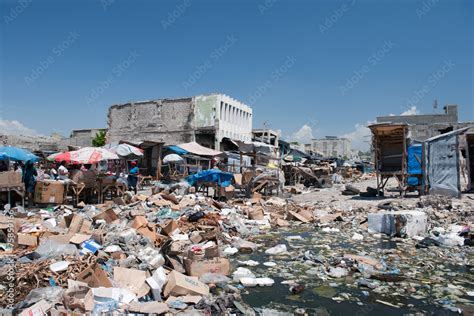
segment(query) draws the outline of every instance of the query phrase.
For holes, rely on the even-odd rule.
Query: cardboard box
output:
[[[112,207],[107,209],[101,212],[93,217],[94,220],[101,219],[106,220],[104,221],[108,224],[113,222],[118,219],[118,217]]]
[[[211,259],[194,260],[186,259],[184,261],[184,266],[187,274],[191,276],[195,276],[199,277],[206,273],[217,273],[225,275],[230,275],[230,261],[226,258],[216,257]]]
[[[10,242],[12,248],[15,248],[18,244],[18,232],[21,226],[21,224],[19,220],[14,218],[10,218],[6,216],[0,216],[0,230],[3,236],[5,236],[6,240],[4,240],[0,241],[5,243]],[[9,232],[10,234],[10,239],[12,239],[13,240],[8,240]]]
[[[114,267],[114,281],[118,284],[123,288],[126,288],[136,295],[139,298],[145,295],[149,292],[150,288],[146,282],[146,280],[149,276],[148,272],[135,269],[131,269],[119,267]]]
[[[31,246],[37,247],[39,241],[38,239],[38,236],[31,234],[22,233],[18,233],[18,245]]]
[[[259,208],[253,208],[248,211],[248,215],[249,219],[254,220],[263,220],[264,218],[264,213],[262,208],[258,207]]]
[[[148,224],[148,223],[147,219],[143,216],[139,215],[141,216],[135,216],[131,224],[131,227],[137,230],[141,227],[142,227]]]
[[[166,235],[171,236],[175,234],[180,232],[178,224],[175,220],[170,220],[160,227],[162,227],[162,233],[163,231]]]
[[[22,181],[22,177],[21,173],[13,171],[7,171],[3,172],[0,172],[0,186],[5,186],[3,187],[10,186],[20,186],[23,184]]]
[[[199,281],[197,277],[187,276],[183,274],[173,270],[168,276],[169,278],[163,292],[164,296],[167,297],[171,295],[176,296],[189,295],[202,295],[204,296],[209,295],[209,287],[205,284]]]
[[[69,234],[82,233],[88,233],[91,227],[92,223],[84,217],[80,215],[76,214],[73,214],[68,226],[69,230],[68,231]],[[68,219],[65,221],[68,222]]]
[[[35,194],[34,198],[36,203],[45,204],[51,204],[49,203],[59,204],[63,203],[64,199],[65,191],[63,183],[56,181],[45,180],[43,181],[37,181],[35,188]]]
[[[87,268],[77,275],[76,279],[83,282],[87,283],[91,287],[112,287],[112,284],[107,275],[105,271],[101,268],[99,264],[96,263],[91,266]]]

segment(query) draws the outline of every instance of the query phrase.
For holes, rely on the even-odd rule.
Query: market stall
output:
[[[22,201],[22,205],[24,205],[25,192],[25,187],[20,173],[10,170],[10,161],[34,162],[39,160],[39,157],[23,149],[15,147],[9,146],[2,146],[0,149],[0,160],[4,165],[6,170],[0,173],[0,192],[7,192],[7,201],[10,205],[12,201],[11,197],[11,193],[13,192],[19,195]]]

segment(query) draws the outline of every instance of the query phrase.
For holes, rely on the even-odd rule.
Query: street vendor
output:
[[[52,164],[51,169],[50,167],[49,175],[51,179],[56,180],[58,176],[58,173],[56,169],[56,164]]]
[[[30,207],[33,205],[33,195],[35,188],[36,182],[36,178],[38,174],[33,162],[29,161],[27,161],[24,168],[23,177],[22,179],[24,183],[28,198],[28,203]]]
[[[62,161],[58,169],[58,179],[61,180],[65,180],[69,179],[69,172],[67,168],[66,167],[66,162],[64,161]]]
[[[136,195],[137,193],[137,187],[138,179],[139,169],[137,166],[137,162],[132,160],[130,164],[131,168],[129,171],[129,174],[127,180],[129,189],[133,189]]]

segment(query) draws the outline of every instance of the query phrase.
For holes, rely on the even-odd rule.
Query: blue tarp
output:
[[[22,149],[20,148],[8,146],[2,146],[4,147],[0,147],[0,160],[24,161],[30,161],[34,162],[39,160],[39,157],[38,157],[30,152]]]
[[[174,145],[169,145],[171,146],[167,146],[167,150],[168,149],[173,152],[179,155],[187,154],[189,152],[179,147]]]
[[[408,174],[409,176],[407,180],[408,185],[417,186],[415,185],[420,185],[418,177],[410,175],[422,175],[422,167],[421,163],[422,159],[422,144],[415,144],[408,147],[408,155],[407,159],[408,161]]]
[[[212,182],[217,183],[221,187],[226,187],[232,184],[231,183],[233,178],[233,174],[228,172],[224,172],[220,170],[216,169],[208,169],[210,170],[205,170],[189,176],[185,180],[192,186],[197,183],[208,182]]]

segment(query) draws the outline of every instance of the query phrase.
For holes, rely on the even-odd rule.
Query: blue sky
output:
[[[345,135],[360,141],[366,131],[363,126],[378,115],[399,114],[403,112],[431,113],[435,97],[441,107],[447,103],[459,104],[461,121],[474,120],[473,85],[473,1],[466,0],[382,1],[378,0],[318,1],[278,0],[201,1],[191,0],[164,1],[116,0],[79,1],[1,0],[0,93],[0,130],[27,131],[49,134],[55,130],[67,136],[71,129],[106,126],[107,109],[110,105],[135,100],[187,96],[215,92],[224,93],[251,105],[254,111],[254,127],[261,127],[264,122],[273,129],[281,130],[285,138],[304,141],[312,136]]]

